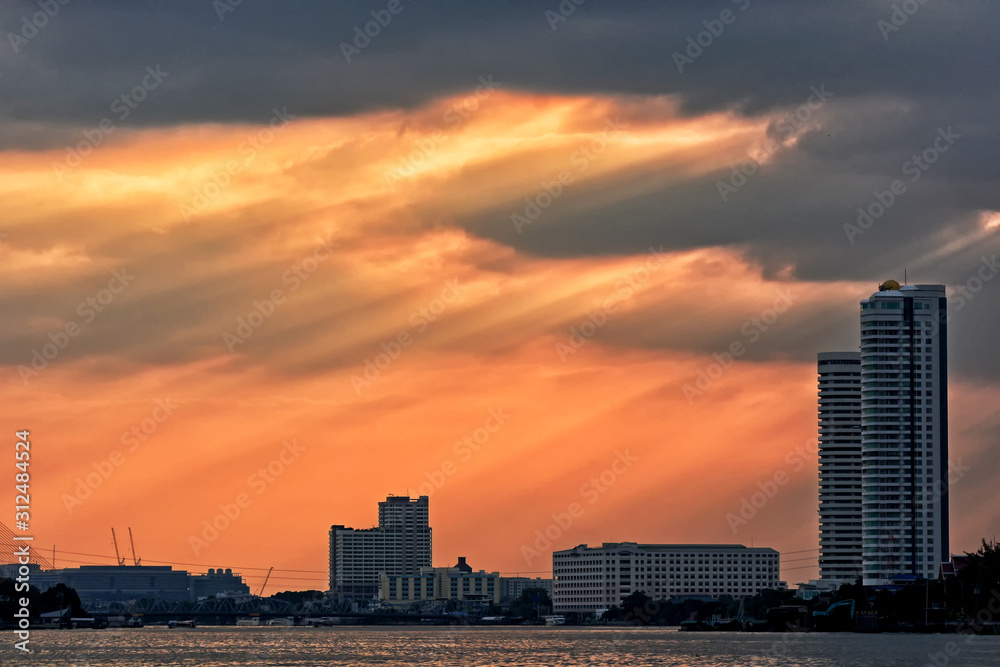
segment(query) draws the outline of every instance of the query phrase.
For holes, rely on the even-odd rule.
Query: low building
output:
[[[193,601],[213,595],[249,594],[249,588],[243,581],[242,577],[229,569],[209,569],[208,574],[193,574],[167,566],[129,565],[105,565],[43,570],[34,564],[29,564],[29,583],[43,592],[60,583],[76,590],[83,604],[100,601],[117,601],[141,598],[153,598],[172,601]],[[14,579],[18,574],[18,565],[0,564],[0,579],[10,576]]]
[[[476,601],[500,603],[500,577],[498,572],[473,571],[462,556],[454,567],[423,567],[418,574],[408,575],[394,575],[382,572],[379,599],[391,605],[403,605],[418,601],[437,600],[455,600]]]
[[[57,570],[60,582],[71,588],[75,589],[83,603],[101,600],[127,600],[139,598],[155,598],[163,600],[186,601],[191,600],[190,577],[186,571],[176,570],[169,566],[149,566],[145,565],[129,566],[89,566]]]
[[[25,568],[26,576],[33,580],[37,576],[42,572],[41,566],[36,563],[30,563],[23,565],[16,562],[10,563],[0,563],[0,579],[15,579],[20,576],[21,568]]]
[[[578,612],[596,612],[617,605],[631,593],[641,591],[653,599],[731,596],[736,597],[751,596],[765,589],[779,589],[779,552],[769,548],[748,548],[742,545],[670,545],[626,543],[608,543],[592,548],[585,545],[553,553],[553,613]]]
[[[535,589],[540,588],[545,590],[551,598],[553,591],[553,580],[549,578],[507,577],[501,577],[500,582],[500,596],[501,602],[507,602],[519,598],[524,591],[528,589]]]
[[[210,568],[206,574],[192,574],[190,581],[191,596],[194,600],[198,600],[213,596],[249,595],[250,591],[240,574],[233,573],[232,569]]]

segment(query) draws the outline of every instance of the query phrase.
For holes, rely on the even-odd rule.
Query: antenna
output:
[[[116,555],[116,561],[119,566],[123,566],[125,559],[120,557],[116,538],[114,529],[112,526],[111,530],[115,549]]]
[[[130,526],[128,529],[130,541],[134,564],[137,567],[140,563],[142,558],[136,559],[136,555],[132,533]]]
[[[904,266],[904,285],[907,284],[907,269],[905,265]]]

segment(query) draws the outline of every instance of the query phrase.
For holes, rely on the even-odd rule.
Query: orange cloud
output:
[[[756,543],[794,552],[816,547],[816,456],[802,453],[815,436],[815,366],[782,352],[786,340],[815,336],[819,345],[829,309],[852,309],[871,286],[797,282],[793,269],[774,280],[730,248],[559,259],[531,257],[456,227],[456,220],[532,195],[563,170],[575,169],[573,187],[588,188],[652,164],[676,177],[703,174],[741,159],[767,123],[723,114],[684,119],[670,100],[569,98],[498,91],[482,99],[459,95],[411,112],[387,111],[347,118],[287,119],[257,126],[200,126],[116,132],[72,171],[53,171],[64,152],[14,154],[0,169],[5,194],[16,192],[7,213],[0,268],[20,311],[0,326],[9,355],[1,397],[33,437],[33,519],[38,543],[81,554],[110,554],[108,527],[132,526],[143,558],[162,561],[318,571],[277,580],[282,588],[326,588],[327,530],[334,522],[365,527],[376,521],[375,503],[389,493],[430,492],[436,564],[467,555],[476,568],[545,572],[551,549],[607,541]],[[757,516],[734,533],[726,515],[779,469],[791,480]],[[87,322],[76,309],[124,265],[137,279]],[[82,330],[34,377],[18,371],[71,320]],[[535,541],[572,501],[584,504],[585,513],[542,548]],[[704,387],[696,379],[737,341],[747,352]],[[204,528],[242,494],[253,501],[211,540]],[[510,416],[476,450],[467,444],[492,411]],[[793,582],[815,576],[814,561],[796,561],[784,575]],[[794,295],[775,322],[754,325],[785,293]],[[618,456],[628,457],[628,469],[606,485],[600,478]],[[955,541],[973,547],[977,528],[958,519]],[[976,456],[985,441],[971,437],[955,446]],[[606,196],[627,197],[650,185],[640,182]]]

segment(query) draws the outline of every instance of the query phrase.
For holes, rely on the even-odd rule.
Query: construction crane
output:
[[[257,595],[258,597],[262,597],[263,592],[265,587],[274,568],[273,569],[273,565],[269,570],[263,583]]]
[[[111,529],[116,556],[116,561],[119,566],[123,566],[125,559],[120,557],[116,538],[113,526]]]
[[[131,528],[128,528],[129,533],[131,548],[133,557],[134,565],[137,566],[141,563],[141,558],[136,559],[136,553]]]

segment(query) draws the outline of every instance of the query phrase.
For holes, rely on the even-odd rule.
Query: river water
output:
[[[469,628],[424,627],[304,628],[289,627],[173,629],[151,627],[127,630],[57,630],[31,631],[31,655],[14,650],[12,632],[0,632],[0,666],[26,665],[71,667],[140,666],[171,666],[226,667],[234,665],[412,665],[465,667],[495,665],[571,667],[598,665],[714,667],[721,666],[827,667],[832,666],[866,667],[871,666],[997,667],[1000,663],[1000,636],[861,634],[830,634],[684,633],[672,628],[473,627]]]

